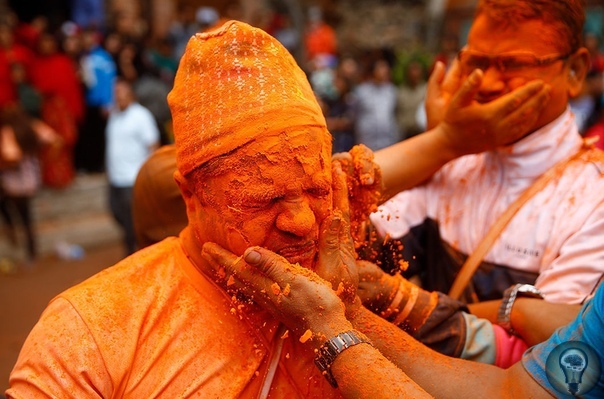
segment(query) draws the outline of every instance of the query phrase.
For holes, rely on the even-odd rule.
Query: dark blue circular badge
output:
[[[559,392],[563,394],[575,396],[582,396],[586,394],[597,384],[601,370],[600,360],[596,352],[586,343],[579,341],[568,341],[557,346],[549,355],[546,362],[546,372],[547,378],[551,385]]]

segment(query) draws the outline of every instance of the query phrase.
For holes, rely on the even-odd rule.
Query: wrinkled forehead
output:
[[[217,177],[228,173],[240,175],[242,177],[260,177],[265,174],[262,170],[283,168],[283,180],[292,177],[294,173],[312,176],[319,174],[328,176],[323,178],[331,179],[331,136],[325,129],[308,127],[298,128],[294,127],[286,131],[262,136],[227,154],[213,159],[199,169],[202,175],[209,177]]]
[[[540,19],[527,19],[522,21],[522,23],[517,23],[512,20],[493,19],[490,15],[483,13],[479,13],[473,22],[468,35],[468,48],[472,50],[478,51],[490,54],[527,51],[543,54],[549,54],[557,52],[561,45],[560,35],[555,26]],[[534,32],[540,32],[535,35]]]
[[[331,150],[331,135],[323,129],[310,127],[292,127],[286,131],[281,132],[275,135],[266,136],[254,141],[251,145],[241,149],[240,153],[265,154],[270,162],[278,162],[288,159],[294,159],[303,164],[315,163],[329,157]]]

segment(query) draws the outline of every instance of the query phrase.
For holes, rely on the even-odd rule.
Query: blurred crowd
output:
[[[181,6],[165,37],[147,37],[134,27],[139,25],[118,15],[111,25],[104,22],[107,18],[73,18],[53,27],[43,15],[21,22],[15,13],[9,13],[0,19],[0,194],[0,209],[10,241],[15,242],[15,221],[20,219],[26,230],[28,254],[32,260],[36,254],[35,235],[33,231],[30,201],[41,186],[57,189],[69,187],[77,173],[97,173],[106,171],[107,143],[106,138],[108,117],[115,106],[115,84],[117,80],[130,84],[137,103],[151,112],[159,133],[159,144],[172,143],[171,117],[166,98],[172,86],[179,60],[190,37],[230,19],[243,19],[240,4],[231,1],[222,14],[210,7]],[[298,29],[292,16],[282,10],[275,9],[248,22],[263,29],[276,38],[293,54],[307,75],[323,109],[334,143],[334,152],[346,151],[356,144],[363,143],[373,150],[378,150],[422,132],[427,128],[423,104],[429,74],[436,60],[451,65],[462,45],[455,34],[444,34],[438,54],[425,51],[397,51],[390,49],[352,50],[338,47],[336,27],[326,22],[321,8],[312,7],[305,11],[303,29]],[[592,66],[582,94],[571,102],[581,132],[587,136],[604,136],[604,58],[600,37],[586,32],[585,43],[592,55]]]

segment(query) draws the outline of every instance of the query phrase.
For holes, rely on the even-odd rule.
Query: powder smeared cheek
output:
[[[240,229],[235,226],[231,225],[226,225],[227,235],[227,239],[230,250],[237,255],[242,255],[243,253],[248,247],[253,246],[252,241],[242,233],[241,229]]]
[[[237,218],[232,219],[225,224],[228,239],[228,243],[233,251],[240,251],[239,256],[246,249],[251,246],[262,246],[266,247],[267,238],[273,229],[275,216],[273,211],[268,210],[262,214],[254,216],[244,213],[239,214]]]

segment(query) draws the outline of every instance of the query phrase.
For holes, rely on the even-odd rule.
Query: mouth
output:
[[[275,252],[282,256],[286,259],[291,263],[297,263],[301,264],[309,261],[314,259],[317,250],[315,241],[309,241],[303,244],[295,245],[291,245],[282,248]]]

